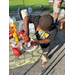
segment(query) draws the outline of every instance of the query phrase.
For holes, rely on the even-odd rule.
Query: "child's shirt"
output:
[[[38,16],[29,15],[28,18],[29,18],[29,22],[34,24],[35,25],[36,33],[35,33],[38,40],[49,39],[51,41],[53,41],[57,33],[57,27],[55,26],[51,28],[53,29],[50,29],[50,30],[46,32],[41,30],[39,25],[39,21],[41,16],[38,15]],[[49,46],[49,43],[45,43],[47,44],[42,44],[42,47],[45,48]]]

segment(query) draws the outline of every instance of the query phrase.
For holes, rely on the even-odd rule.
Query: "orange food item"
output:
[[[25,42],[24,47],[26,47],[28,43],[26,43]]]

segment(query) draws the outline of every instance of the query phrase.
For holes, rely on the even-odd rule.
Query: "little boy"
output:
[[[25,17],[24,19],[24,23],[25,31],[24,36],[25,38],[29,38],[29,26],[28,28],[29,22],[34,24],[35,25],[36,33],[35,33],[38,40],[35,41],[30,44],[33,46],[40,44],[42,48],[44,54],[47,56],[49,52],[49,46],[51,41],[53,41],[57,33],[57,28],[53,23],[53,17],[51,15],[47,14],[43,15],[42,17],[38,15],[39,16],[34,16],[30,15]]]

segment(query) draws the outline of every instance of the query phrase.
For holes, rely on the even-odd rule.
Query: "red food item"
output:
[[[16,42],[13,42],[11,47],[12,47],[13,52],[16,57],[18,57],[22,54],[21,53],[19,46]]]
[[[13,34],[11,33],[9,33],[9,39],[13,38]]]
[[[22,30],[18,33],[22,38],[25,31],[23,30]]]
[[[22,30],[18,33],[22,39],[26,42],[29,42],[30,41],[30,37],[27,39],[23,37],[25,31],[23,30]]]
[[[30,40],[30,38],[27,39],[25,38],[22,39],[26,42],[29,42]]]
[[[12,47],[13,52],[15,56],[19,57],[21,55],[21,51],[17,48]]]

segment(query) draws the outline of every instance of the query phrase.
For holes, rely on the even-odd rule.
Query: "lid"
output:
[[[15,42],[13,42],[12,45],[14,47],[18,44]]]
[[[11,26],[11,29],[15,28],[13,27],[15,26]]]

